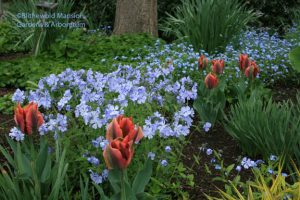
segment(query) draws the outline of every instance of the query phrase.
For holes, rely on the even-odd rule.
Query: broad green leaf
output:
[[[109,173],[108,178],[110,183],[113,188],[114,192],[116,193],[120,192],[120,181],[122,178],[122,174],[121,170],[115,169],[113,169],[109,171]]]
[[[99,185],[95,184],[94,185],[95,187],[99,193],[101,197],[101,200],[109,200],[109,199],[105,194],[103,190]]]
[[[131,187],[131,185],[127,182],[125,180],[125,190],[126,200],[137,200],[136,196],[134,192]]]
[[[143,192],[144,193],[140,193],[136,195],[137,199],[140,200],[155,200],[156,198],[151,195],[147,193]]]
[[[145,164],[144,168],[140,171],[138,173],[136,176],[132,185],[132,188],[135,194],[141,193],[145,191],[144,190],[146,186],[150,180],[152,172],[152,161],[149,159],[148,159]]]
[[[45,168],[46,163],[47,165],[48,156],[49,158],[48,151],[48,145],[44,142],[39,145],[41,145],[40,149],[40,153],[39,151],[36,162],[36,172],[39,178],[40,176],[41,178],[42,173]]]

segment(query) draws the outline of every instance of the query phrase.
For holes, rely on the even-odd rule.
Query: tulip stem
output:
[[[121,186],[121,200],[126,200],[127,199],[126,196],[125,185],[126,173],[126,169],[124,169],[123,171],[122,169],[122,173]]]

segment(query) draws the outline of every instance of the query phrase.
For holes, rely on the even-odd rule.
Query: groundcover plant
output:
[[[65,38],[58,38],[52,47],[34,60],[30,57],[2,64],[6,70],[0,70],[1,86],[13,86],[13,92],[0,99],[0,115],[3,110],[13,124],[4,122],[6,140],[0,146],[1,156],[0,199],[183,199],[299,199],[299,134],[300,95],[296,95],[299,84],[299,74],[291,66],[288,56],[289,52],[299,45],[299,33],[293,28],[290,32],[294,37],[284,37],[266,30],[254,28],[244,31],[223,48],[224,52],[207,52],[196,49],[183,38],[168,44],[161,40],[141,35],[134,36],[112,36],[102,35],[103,41],[100,45],[97,31],[85,30],[75,31]],[[286,99],[275,100],[278,83],[282,84],[284,92],[288,91],[288,83],[294,88]],[[91,48],[92,41],[98,44]],[[43,64],[48,66],[44,69],[40,68]],[[145,41],[142,45],[135,41]],[[55,69],[55,64],[59,64],[59,69]]]
[[[102,152],[110,142],[105,135],[106,129],[111,120],[121,115],[130,116],[135,123],[139,124],[144,136],[135,154],[136,162],[132,168],[138,169],[139,165],[148,157],[152,160],[156,159],[157,169],[153,178],[162,179],[161,174],[168,166],[168,162],[176,160],[179,155],[172,151],[172,145],[182,145],[183,138],[189,135],[195,111],[188,105],[188,101],[197,98],[197,85],[188,77],[183,77],[178,80],[173,80],[172,75],[174,68],[171,64],[162,68],[153,66],[132,68],[131,66],[120,66],[115,72],[104,74],[97,72],[81,70],[75,71],[68,69],[57,75],[52,74],[41,79],[38,83],[37,89],[26,92],[17,89],[12,98],[16,103],[26,104],[30,102],[36,103],[43,112],[44,123],[40,125],[38,131],[41,137],[48,137],[49,143],[53,143],[60,138],[65,143],[69,143],[67,154],[70,166],[73,170],[72,175],[74,179],[78,179],[81,172],[88,172],[93,182],[98,185],[106,181],[108,172],[103,159]],[[14,139],[18,141],[26,140],[30,136],[14,127],[9,135]],[[173,172],[168,174],[165,178],[173,176]],[[126,130],[128,126],[124,126],[121,130]],[[115,132],[115,125],[111,127]]]

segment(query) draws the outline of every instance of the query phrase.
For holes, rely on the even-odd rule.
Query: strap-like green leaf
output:
[[[142,192],[144,193],[140,193],[136,195],[137,199],[140,200],[155,200],[157,199],[148,193]]]
[[[105,194],[103,190],[99,185],[95,184],[94,185],[95,187],[99,193],[101,197],[101,200],[109,200],[109,199]]]
[[[145,164],[144,168],[140,171],[139,172],[136,176],[132,185],[132,189],[135,194],[142,193],[143,193],[145,188],[149,181],[151,177],[152,171],[152,161],[149,159],[148,159]]]
[[[111,185],[113,187],[114,193],[116,193],[120,192],[120,181],[122,178],[122,172],[120,170],[116,169],[113,169],[109,171],[109,173],[108,178]]]

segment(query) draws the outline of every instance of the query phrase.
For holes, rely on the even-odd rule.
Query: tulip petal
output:
[[[210,73],[206,76],[205,81],[206,87],[209,89],[215,88],[218,84],[218,78],[214,75]]]
[[[127,136],[134,128],[134,125],[131,119],[129,118],[124,118],[119,122],[120,126],[121,130],[122,128],[123,137]]]
[[[128,162],[126,159],[124,159],[122,154],[120,150],[121,149],[111,148],[110,145],[108,149],[109,153],[109,157],[112,164],[112,167],[115,168],[123,169],[127,167],[129,163]],[[123,152],[124,154],[126,153],[124,152]]]
[[[37,114],[37,112],[34,107],[30,107],[30,110],[27,110],[26,114],[25,112],[26,118],[25,117],[26,126],[26,130],[28,135],[30,135],[33,133],[31,132],[36,132],[38,128],[37,127],[38,124],[37,123],[38,119]]]
[[[143,132],[140,126],[139,126],[137,130],[135,130],[135,137],[133,138],[133,142],[138,142],[142,139],[144,135],[143,136]]]
[[[113,119],[113,121],[109,124],[106,134],[106,139],[110,142],[117,138],[122,138],[123,136],[122,130],[119,125],[117,121],[117,119]]]
[[[15,112],[14,119],[16,124],[24,134],[25,130],[25,124],[24,111],[19,102],[16,109],[15,108]]]
[[[110,163],[112,163],[109,153],[110,149],[109,151],[109,145],[107,145],[103,152],[103,156],[107,167],[109,170],[112,169],[112,164]]]

